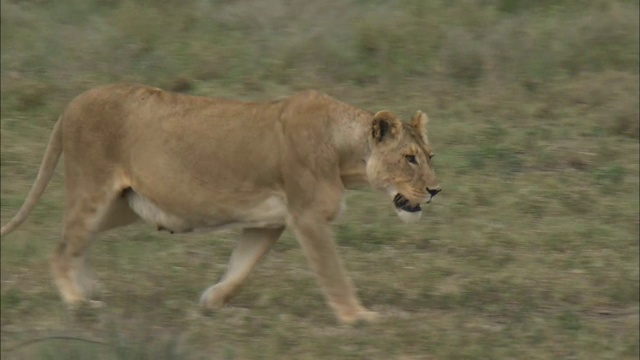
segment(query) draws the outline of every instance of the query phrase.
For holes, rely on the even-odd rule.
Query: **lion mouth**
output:
[[[414,206],[411,205],[409,200],[401,194],[397,193],[393,199],[393,202],[396,208],[407,212],[418,212],[422,210],[419,204]]]

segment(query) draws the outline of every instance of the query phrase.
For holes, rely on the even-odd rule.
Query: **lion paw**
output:
[[[106,304],[102,301],[96,300],[80,299],[75,301],[66,303],[68,310],[73,311],[80,311],[86,309],[98,309],[106,307]]]
[[[210,286],[201,296],[200,299],[200,305],[203,311],[208,312],[206,311],[218,310],[224,306],[226,298],[224,293],[219,285]]]
[[[86,303],[87,306],[93,309],[98,309],[106,307],[106,305],[103,301],[95,300],[87,300]]]
[[[376,312],[369,310],[365,308],[362,308],[355,312],[339,314],[339,320],[343,323],[349,325],[356,325],[370,323],[374,322],[380,318],[380,314]]]

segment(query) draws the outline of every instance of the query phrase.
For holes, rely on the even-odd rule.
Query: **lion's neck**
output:
[[[371,151],[370,138],[373,115],[363,110],[357,109],[352,112],[349,112],[348,116],[343,116],[335,119],[333,129],[333,137],[340,159],[340,164],[341,178],[346,187],[350,187],[367,184],[366,167],[366,162],[368,159]]]

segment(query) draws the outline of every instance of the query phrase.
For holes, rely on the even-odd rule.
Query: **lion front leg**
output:
[[[302,248],[321,286],[329,304],[340,321],[347,324],[352,324],[361,321],[372,321],[377,317],[377,313],[368,310],[362,306],[356,294],[355,289],[347,276],[337,251],[329,224],[320,217],[308,216],[294,216],[289,219],[289,224]]]
[[[219,309],[232,297],[238,292],[254,268],[262,257],[279,238],[284,230],[284,226],[280,228],[248,228],[244,229],[235,249],[232,254],[226,271],[220,282],[208,288],[202,295],[199,302],[205,311]]]

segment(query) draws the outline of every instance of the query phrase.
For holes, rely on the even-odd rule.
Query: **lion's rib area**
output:
[[[276,228],[284,226],[287,213],[287,208],[285,203],[281,197],[275,196],[270,196],[250,209],[245,211],[232,218],[224,216],[214,216],[204,221],[195,221],[182,218],[166,210],[162,209],[151,200],[137,193],[130,188],[123,194],[127,200],[130,207],[135,213],[148,223],[156,226],[158,230],[164,230],[174,233],[199,232],[213,231],[230,228]]]

